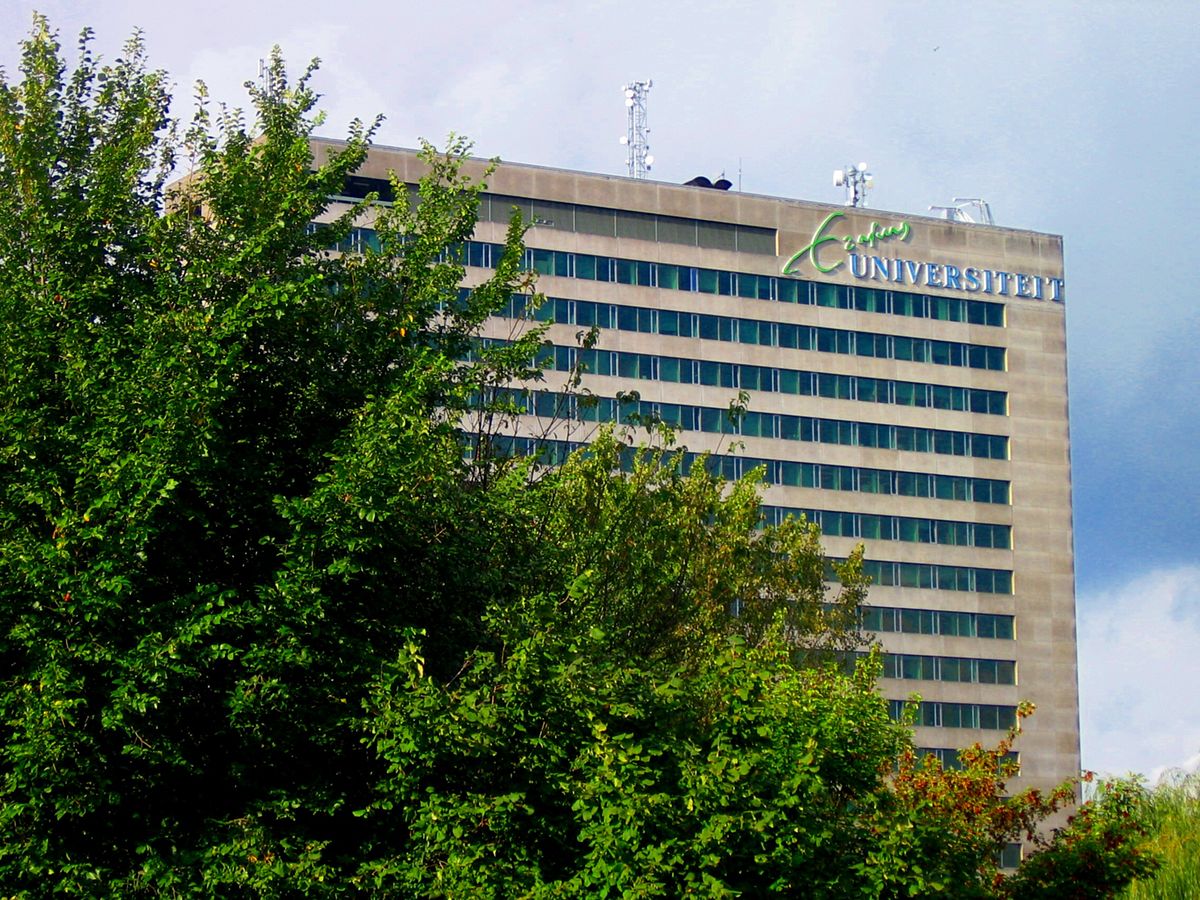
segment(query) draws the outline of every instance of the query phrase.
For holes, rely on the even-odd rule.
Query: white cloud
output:
[[[1200,747],[1200,566],[1188,566],[1149,572],[1114,589],[1079,596],[1078,619],[1083,765],[1109,775],[1137,772],[1156,780],[1169,767],[1195,765]]]

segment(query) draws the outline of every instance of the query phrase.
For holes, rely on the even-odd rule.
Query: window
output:
[[[816,305],[844,309],[850,308],[850,290],[848,286],[819,282],[815,284],[816,294]]]
[[[528,199],[498,195],[490,195],[490,217],[493,221],[502,222],[508,222],[514,213],[514,208],[520,215],[523,222],[532,222],[532,201]]]
[[[927,297],[923,295],[900,292],[894,292],[892,296],[892,314],[918,318],[928,318],[927,307]]]
[[[1004,348],[951,343],[815,326],[806,326],[747,318],[724,317],[729,323],[721,338],[745,343],[822,352],[980,368],[1002,368]],[[695,270],[677,266],[605,258],[567,252],[530,249],[526,261],[530,268],[544,274],[667,288],[681,288]],[[934,404],[942,408],[1006,415],[1006,393],[1002,392],[938,386]],[[470,241],[465,250],[468,265],[490,267],[492,245]],[[734,276],[712,270],[702,270],[706,292],[725,293],[724,283]],[[736,276],[739,293],[748,284],[762,284],[766,276]],[[903,405],[925,405],[924,395],[914,401],[912,389],[901,390]],[[674,332],[669,326],[656,333],[696,336],[690,332]],[[926,352],[929,346],[944,348],[932,354]],[[616,328],[626,328],[624,317]]]
[[[736,247],[739,252],[750,253],[758,253],[766,255],[776,255],[776,234],[774,229],[742,225],[736,226]]]
[[[888,382],[880,378],[872,378],[860,377],[853,380],[858,390],[858,400],[867,403],[888,403]]]
[[[811,304],[811,298],[809,292],[809,282],[792,279],[781,278],[778,282],[778,300],[782,302]]]
[[[615,210],[595,207],[577,206],[574,212],[575,230],[581,233],[612,237],[616,235],[616,215]]]
[[[531,222],[536,227],[541,227],[572,232],[576,230],[574,221],[575,209],[573,204],[536,200],[532,200]]]
[[[1012,640],[1014,631],[1013,616],[1005,615],[949,611],[938,611],[879,606],[869,606],[862,609],[873,611],[870,616],[864,616],[861,628],[870,631],[896,631],[919,634],[937,634],[947,636]],[[893,623],[890,627],[875,628],[873,622]],[[875,582],[880,583],[880,579],[875,576]],[[891,564],[874,563],[877,566]]]
[[[839,399],[853,399],[853,382],[850,376],[838,375],[827,373],[816,373],[818,395],[823,397]]]
[[[697,221],[697,242],[700,247],[714,249],[728,250],[732,251],[737,249],[736,234],[736,226],[724,223]]]
[[[921,701],[917,707],[916,724],[927,727],[964,728],[976,728],[990,730],[1007,730],[1016,722],[1016,706],[926,701]],[[903,716],[907,701],[901,700],[889,700],[889,715],[898,720]]]
[[[890,306],[889,291],[869,288],[854,288],[854,307],[858,310],[881,313],[888,313]]]
[[[884,654],[885,676],[899,679],[939,681],[960,683],[1015,684],[1015,662],[1007,660],[931,656],[906,654]],[[887,616],[886,611],[876,608],[871,616],[863,615],[861,627],[865,630],[881,631],[880,625]]]
[[[1001,851],[999,855],[998,864],[1000,868],[1009,869],[1014,869],[1019,867],[1022,859],[1022,847],[1020,843],[1007,843]]]
[[[960,446],[988,444],[1002,451],[1007,449],[1006,437],[843,420],[784,415],[779,417],[779,436],[785,439],[852,446],[892,448],[915,452],[941,452]],[[705,360],[700,361],[680,359],[681,378],[684,382],[731,388],[737,388],[737,370],[736,364]],[[912,495],[923,496],[920,479],[929,477],[916,473],[897,473],[898,492],[917,491]],[[1004,546],[1010,526],[981,526],[991,529],[990,546]],[[778,382],[772,381],[772,388],[789,392],[793,385],[783,372],[778,372]],[[657,372],[663,358],[646,354],[646,358],[655,360],[639,371]],[[714,412],[724,414],[726,410],[692,407],[698,415]],[[612,374],[598,362],[593,370],[597,374]],[[603,412],[605,402],[612,404],[611,398],[598,398]],[[999,482],[1001,493],[1007,495],[1007,483]],[[597,414],[595,421],[609,421],[613,419]],[[800,378],[800,392],[806,391],[805,379]],[[692,369],[687,375],[683,374],[685,365]],[[755,369],[761,379],[764,369]],[[777,370],[769,370],[773,380]],[[601,359],[605,351],[597,351]],[[620,354],[624,357],[638,354]],[[553,361],[553,348],[549,358]]]
[[[618,210],[615,215],[616,237],[653,241],[657,239],[656,216],[652,214]]]
[[[662,242],[696,246],[697,242],[697,221],[695,220],[665,216],[657,216],[657,239]]]
[[[677,290],[686,289],[685,285],[688,281],[681,266],[658,263],[658,285],[660,288]]]

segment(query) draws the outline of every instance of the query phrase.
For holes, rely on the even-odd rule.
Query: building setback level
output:
[[[583,386],[603,400],[578,416],[593,423],[621,416],[618,393],[637,391],[636,411],[676,424],[689,451],[713,451],[731,478],[759,464],[766,469],[765,512],[770,519],[802,513],[821,524],[828,553],[843,558],[862,542],[872,577],[864,626],[877,634],[888,654],[881,690],[895,708],[914,691],[922,696],[915,743],[949,761],[964,746],[995,743],[1014,720],[1017,703],[1030,699],[1038,708],[1017,745],[1023,786],[1048,786],[1079,775],[1079,741],[1065,327],[1066,282],[1059,236],[886,212],[507,163],[490,175],[474,239],[466,249],[469,285],[493,265],[514,205],[530,223],[526,263],[540,273],[538,288],[551,300],[537,314],[551,320],[546,369],[566,369],[580,361],[576,333],[598,325],[599,342],[586,356]],[[418,182],[424,167],[412,151],[376,147],[346,190],[352,197],[376,189],[392,170],[404,183]],[[562,409],[562,397],[551,391],[531,398],[522,434],[540,436],[545,418]],[[750,409],[731,438],[725,410],[743,389]],[[592,425],[580,421],[554,435],[563,450],[586,438]],[[498,340],[510,333],[512,322],[497,316],[485,332]],[[470,160],[465,172],[481,178],[486,163]],[[373,233],[365,226],[351,240],[370,243]],[[518,299],[507,315],[522,315]]]

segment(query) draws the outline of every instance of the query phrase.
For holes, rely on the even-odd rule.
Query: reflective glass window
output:
[[[778,282],[778,301],[793,303],[800,302],[800,294],[802,290],[807,291],[807,283],[785,278],[780,278]]]
[[[658,317],[658,333],[668,336],[677,336],[682,334],[680,326],[680,317],[690,315],[670,310],[660,310]]]
[[[850,290],[848,286],[821,282],[815,283],[816,305],[828,307],[846,309],[850,307]]]

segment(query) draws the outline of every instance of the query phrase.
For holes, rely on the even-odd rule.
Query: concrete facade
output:
[[[758,344],[605,328],[597,346],[612,351],[915,383],[931,397],[940,386],[1006,393],[1005,414],[786,393],[782,390],[749,390],[749,410],[755,412],[1006,437],[1009,444],[1001,459],[955,452],[933,452],[743,435],[741,453],[749,457],[890,472],[958,476],[1010,484],[1006,503],[773,484],[765,489],[764,503],[809,509],[1010,527],[1008,547],[826,535],[829,554],[841,557],[863,542],[867,559],[1011,572],[1011,590],[986,591],[879,584],[870,589],[869,606],[1013,617],[1013,640],[891,631],[878,634],[889,654],[1015,662],[1015,683],[888,677],[880,691],[898,701],[915,692],[930,703],[977,704],[1009,710],[1025,699],[1039,707],[1018,743],[1022,784],[1048,786],[1079,774],[1079,752],[1073,554],[1062,244],[1057,236],[915,216],[505,163],[488,178],[489,195],[764,229],[754,232],[754,252],[576,231],[546,217],[526,234],[529,248],[760,276],[766,294],[780,296],[796,278],[812,293],[823,283],[848,286],[849,308],[716,293],[550,275],[540,276],[537,288],[549,297],[656,310],[775,322],[772,340]],[[779,325],[813,326],[870,335],[890,348],[904,337],[1004,349],[1000,370],[780,346]],[[738,388],[588,374],[583,385],[601,397],[634,390],[647,402],[726,408]],[[914,296],[1000,304],[1001,325],[865,311],[854,307],[870,289]],[[917,746],[947,750],[999,740],[1004,727],[950,727],[945,724],[917,727]],[[424,168],[409,150],[374,149],[358,175],[416,182]],[[729,436],[684,430],[680,439],[689,449],[728,452]],[[475,238],[486,243],[503,241],[503,223],[481,220]],[[554,324],[548,335],[557,345],[574,346],[578,325]],[[825,236],[836,237],[791,263],[793,255]],[[481,176],[485,163],[471,161],[466,174]],[[841,238],[868,237],[850,252]],[[506,333],[511,323],[496,323],[496,335]]]

